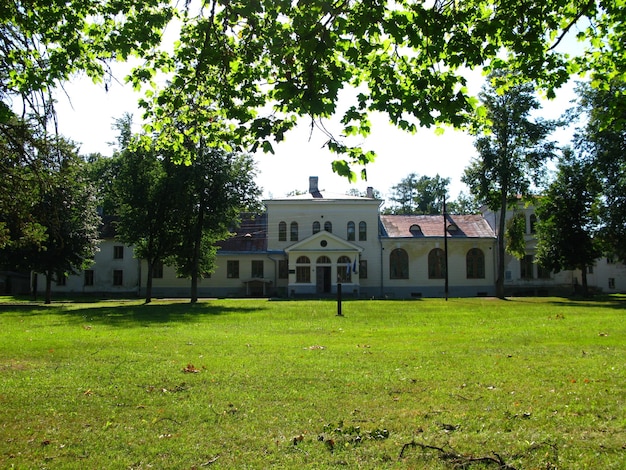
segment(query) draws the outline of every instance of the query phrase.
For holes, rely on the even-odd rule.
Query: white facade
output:
[[[497,213],[486,210],[480,215],[448,215],[445,220],[442,215],[380,215],[381,200],[374,198],[371,189],[365,197],[328,194],[319,190],[316,176],[312,177],[308,194],[263,201],[267,210],[262,215],[244,219],[236,234],[221,244],[216,259],[216,271],[210,276],[199,280],[198,295],[204,297],[276,296],[286,298],[335,296],[340,283],[343,295],[364,298],[470,297],[495,295]],[[79,293],[104,293],[145,295],[147,264],[134,259],[132,247],[124,246],[109,237],[103,239],[92,270],[67,278],[65,285],[52,286],[56,292]],[[526,218],[527,257],[522,261],[506,254],[505,287],[507,295],[572,294],[580,280],[580,273],[567,271],[556,274],[543,272],[534,262],[535,246],[533,208],[520,205],[513,211],[508,211],[507,218],[521,212]],[[589,284],[605,292],[626,292],[626,266],[601,258],[588,275]],[[190,295],[190,280],[177,277],[174,267],[161,266],[153,273],[153,297],[186,297]]]
[[[80,294],[99,294],[103,293],[127,296],[139,293],[141,262],[134,257],[134,250],[132,246],[125,245],[112,238],[105,238],[100,241],[98,250],[95,255],[92,266],[76,275],[71,275],[53,284],[52,288],[55,293]]]

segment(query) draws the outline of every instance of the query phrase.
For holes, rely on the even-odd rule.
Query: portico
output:
[[[360,285],[358,272],[360,255],[364,249],[327,231],[320,231],[286,248],[285,252],[288,257],[289,272],[288,285],[289,296],[300,295],[327,295],[335,293],[337,284],[341,282],[344,292],[351,292],[358,295]]]

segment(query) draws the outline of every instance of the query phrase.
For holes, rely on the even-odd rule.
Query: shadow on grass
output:
[[[586,307],[598,309],[599,308],[606,308],[622,310],[626,309],[626,295],[619,295],[598,295],[585,297],[581,296],[580,297],[576,296],[566,298],[561,302],[554,301],[548,302],[552,305],[557,305],[561,307]]]
[[[114,326],[148,326],[156,324],[193,322],[202,317],[236,314],[248,314],[258,312],[266,308],[260,306],[256,307],[243,306],[235,304],[227,306],[223,304],[213,305],[207,301],[195,304],[187,303],[158,303],[144,304],[134,303],[126,305],[122,304],[107,305],[107,302],[95,301],[83,307],[74,308],[71,302],[51,305],[33,304],[16,304],[0,306],[0,314],[4,312],[18,312],[22,315],[40,315],[53,314],[63,316],[77,322],[99,323]]]

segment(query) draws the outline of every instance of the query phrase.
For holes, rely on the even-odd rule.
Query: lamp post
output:
[[[443,201],[443,206],[444,238],[444,279],[445,277],[444,286],[445,300],[448,301],[449,288],[448,265],[448,248],[447,225],[446,197],[444,192]]]

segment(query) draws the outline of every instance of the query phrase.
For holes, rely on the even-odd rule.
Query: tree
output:
[[[517,70],[519,75],[506,76],[513,84],[533,80],[550,95],[574,73],[589,72],[597,85],[624,77],[626,56],[622,44],[626,14],[622,4],[613,0],[540,2],[479,0],[416,2],[405,0],[391,2],[363,0],[294,2],[287,0],[204,0],[180,3],[178,8],[165,0],[139,0],[132,2],[89,0],[69,4],[60,0],[40,1],[8,0],[0,11],[0,122],[10,111],[16,98],[25,112],[36,112],[43,126],[54,123],[51,90],[62,85],[78,72],[110,84],[110,61],[140,57],[144,63],[133,71],[129,80],[138,88],[147,88],[143,102],[150,125],[162,138],[159,145],[177,150],[180,157],[191,159],[183,150],[184,135],[194,135],[192,129],[172,126],[172,120],[198,113],[189,103],[201,104],[203,124],[223,123],[210,132],[212,143],[222,142],[227,151],[260,148],[271,152],[273,142],[281,141],[299,116],[307,116],[315,123],[337,113],[340,98],[345,105],[340,117],[343,135],[359,137],[370,133],[369,114],[383,111],[395,125],[412,133],[419,126],[442,124],[462,126],[472,119],[477,102],[465,85],[464,70],[483,68],[490,72],[503,69]],[[375,156],[335,133],[329,135],[328,148],[345,156],[334,164],[335,170],[354,179],[353,165],[367,164]],[[586,43],[582,54],[566,55],[559,46],[574,33]],[[162,43],[163,31],[175,21],[181,32],[174,46]],[[160,77],[168,79],[164,87]]]
[[[13,113],[13,106],[17,101],[17,107],[24,115],[35,116],[39,127],[44,131],[50,123],[55,124],[53,90],[57,87],[63,87],[75,74],[84,73],[96,82],[104,81],[107,89],[112,80],[110,64],[114,60],[125,61],[160,44],[163,29],[174,16],[174,10],[168,1],[152,0],[139,0],[132,2],[120,2],[113,0],[86,0],[69,4],[64,0],[27,1],[17,0],[6,0],[0,10],[0,123],[5,122]]]
[[[423,176],[419,177],[416,173],[411,173],[398,184],[392,187],[390,199],[395,203],[389,210],[390,213],[403,214],[441,214],[443,209],[443,202],[450,180],[449,178],[442,178],[438,174],[434,177]]]
[[[478,155],[465,170],[462,179],[468,186],[472,194],[491,209],[499,212],[497,232],[497,262],[496,293],[499,298],[504,298],[505,238],[505,228],[507,208],[517,203],[519,195],[526,196],[530,195],[533,184],[539,184],[545,171],[545,162],[553,156],[554,144],[545,140],[555,127],[554,123],[538,119],[532,122],[530,113],[540,107],[531,84],[520,84],[501,94],[491,86],[484,86],[480,96],[487,113],[488,125],[478,134],[475,144]]]
[[[167,257],[172,255],[174,248],[179,241],[179,233],[176,229],[180,224],[180,211],[177,205],[178,192],[183,189],[176,186],[167,161],[167,157],[159,155],[152,149],[140,148],[126,148],[118,157],[120,164],[113,183],[116,214],[119,218],[117,226],[117,236],[125,243],[135,245],[136,256],[140,259],[145,259],[148,266],[145,302],[150,304],[152,297],[152,284],[155,267]]]
[[[87,184],[83,176],[83,160],[77,155],[75,145],[60,138],[51,143],[49,152],[54,154],[53,165],[47,169],[50,173],[45,185],[32,209],[33,216],[45,230],[45,238],[40,247],[23,252],[26,263],[36,273],[43,273],[46,279],[45,304],[51,303],[51,284],[54,280],[59,281],[69,274],[75,274],[80,270],[85,269],[92,261],[97,249],[100,218],[97,213],[93,188]]]
[[[616,74],[622,73],[623,53],[619,33],[611,26],[623,24],[624,11],[606,1],[592,2],[565,1],[548,7],[544,4],[515,1],[505,7],[490,1],[436,2],[374,2],[368,1],[330,2],[319,0],[308,2],[221,2],[217,0],[205,3],[198,11],[185,10],[180,44],[171,55],[158,54],[150,58],[149,67],[137,69],[131,80],[139,87],[152,80],[153,72],[160,62],[173,72],[169,87],[153,90],[143,104],[157,127],[168,127],[168,120],[183,109],[189,96],[215,97],[208,120],[235,123],[226,141],[230,145],[250,145],[272,151],[272,141],[280,141],[299,116],[308,116],[313,123],[335,114],[340,95],[346,110],[341,117],[344,136],[363,136],[370,132],[369,113],[383,111],[396,126],[412,132],[419,126],[439,124],[464,125],[473,115],[476,101],[469,95],[461,69],[483,67],[492,72],[508,68],[520,71],[519,75],[506,75],[511,83],[534,80],[553,94],[553,88],[565,82],[571,73],[597,64],[594,54],[570,59],[558,51],[558,45],[574,26],[582,25],[581,37],[606,37],[608,46],[601,69]],[[353,165],[366,164],[374,155],[329,132],[328,148],[346,156],[332,166],[339,173],[354,179]],[[183,139],[164,134],[166,145],[180,146]],[[584,20],[593,23],[585,30]],[[339,93],[346,88],[359,91]]]
[[[473,196],[460,192],[456,200],[452,201],[446,203],[447,212],[450,214],[480,214],[480,205]]]
[[[588,294],[587,270],[601,254],[599,242],[595,235],[599,223],[600,185],[595,175],[594,166],[580,159],[575,158],[571,151],[567,149],[558,166],[556,178],[539,201],[536,211],[538,217],[536,259],[538,264],[555,272],[567,269],[579,269],[581,273],[583,294]]]
[[[0,260],[0,264],[12,269],[26,268],[21,265],[23,261],[22,250],[40,248],[46,237],[44,228],[35,217],[33,211],[43,189],[48,182],[49,174],[47,169],[50,165],[43,141],[29,123],[14,117],[0,126],[0,181]]]
[[[602,190],[602,222],[597,235],[603,241],[604,249],[613,254],[622,261],[626,261],[626,195],[626,94],[626,82],[614,81],[605,85],[607,89],[595,89],[588,85],[579,84],[578,92],[580,97],[578,113],[587,116],[587,122],[575,137],[576,147],[581,150],[592,165],[601,183]]]
[[[368,197],[368,191],[361,191],[356,188],[350,188],[346,193],[346,195],[350,196],[359,197]],[[376,199],[382,199],[382,196],[379,190],[372,188],[372,190],[371,195]]]
[[[255,173],[253,160],[249,155],[229,153],[219,149],[206,148],[201,145],[197,149],[197,156],[190,165],[171,169],[179,177],[178,181],[185,186],[181,188],[180,225],[174,228],[179,234],[179,241],[173,254],[178,274],[191,279],[191,303],[197,302],[199,277],[213,272],[216,250],[215,243],[225,239],[230,235],[229,229],[237,224],[241,211],[257,209],[260,192],[253,180]]]

